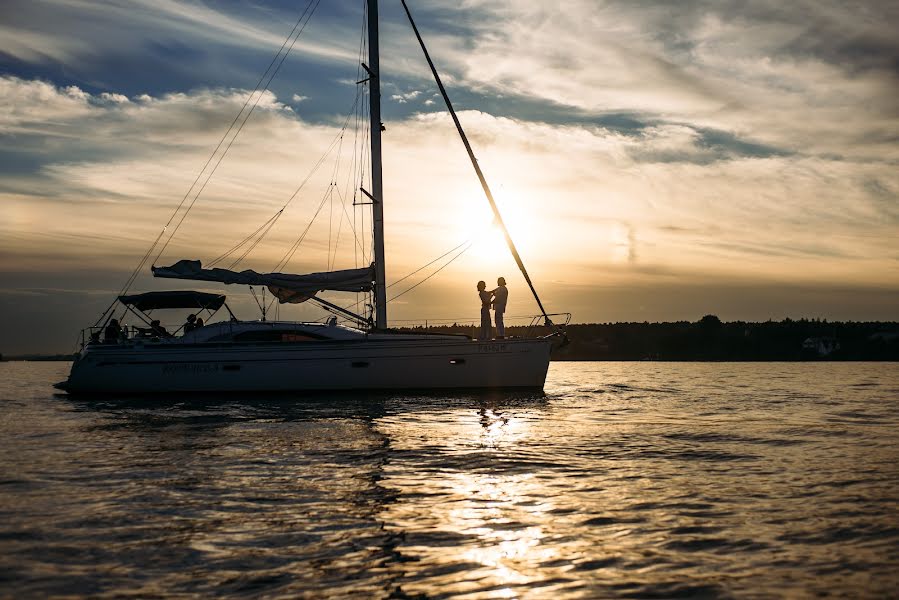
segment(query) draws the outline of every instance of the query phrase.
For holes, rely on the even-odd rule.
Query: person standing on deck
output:
[[[478,341],[485,341],[491,339],[491,319],[490,315],[491,297],[491,293],[486,290],[486,283],[480,280],[477,284],[477,288],[481,302],[481,323]]]
[[[504,339],[504,313],[506,309],[508,294],[508,290],[506,286],[506,282],[503,277],[499,277],[497,281],[498,287],[492,292],[493,298],[492,302],[495,313],[495,322],[497,333],[497,339]]]

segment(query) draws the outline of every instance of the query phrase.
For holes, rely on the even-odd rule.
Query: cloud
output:
[[[403,104],[413,100],[419,97],[422,91],[419,90],[414,90],[405,93],[395,94],[391,95],[391,99],[401,104]]]
[[[241,12],[213,8],[200,3],[165,0],[112,0],[99,4],[61,0],[10,0],[5,7],[4,15],[8,20],[0,31],[4,38],[3,52],[20,59],[35,62],[50,60],[71,64],[87,59],[91,60],[117,53],[145,52],[156,44],[165,47],[189,40],[253,50],[274,50],[280,47],[290,29],[283,29],[286,23],[294,23],[299,15],[296,7],[274,19],[271,10],[264,7],[243,7]],[[335,43],[338,27],[333,25],[304,33],[296,45],[304,54],[330,60],[354,60],[355,54]]]
[[[894,35],[899,15],[894,3],[873,1],[850,6],[836,2],[805,4],[717,2],[681,3],[571,0],[560,7],[548,4],[474,0],[462,10],[447,10],[432,2],[417,12],[437,63],[459,86],[512,97],[541,98],[546,104],[561,105],[585,114],[631,114],[638,120],[724,132],[757,145],[756,149],[840,155],[853,160],[898,160],[899,152],[894,140],[899,136],[899,43]],[[458,29],[464,16],[465,35],[441,33]]]
[[[91,52],[91,45],[86,41],[67,36],[54,37],[46,35],[40,32],[26,30],[19,27],[12,27],[5,24],[0,24],[0,36],[3,40],[3,44],[0,48],[0,56],[6,55],[22,61],[31,62],[64,61],[76,55],[84,55]]]

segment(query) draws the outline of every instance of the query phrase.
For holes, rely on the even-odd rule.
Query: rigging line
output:
[[[285,255],[276,265],[272,271],[276,271],[282,268],[288,264],[304,239],[309,229],[319,214],[333,189],[334,185],[330,183],[315,214],[306,229],[294,243]],[[327,157],[338,142],[342,144],[343,134],[348,125],[352,115],[348,113],[341,130],[338,135],[332,142],[328,150],[320,159],[315,168],[317,170]],[[298,189],[294,193],[290,201],[298,194],[303,185],[308,181],[312,174],[311,172]],[[360,96],[357,94],[356,102],[354,102],[354,108],[358,103]],[[337,156],[335,161],[339,161],[339,156]]]
[[[211,162],[238,120],[251,99],[256,92],[287,43],[293,35],[314,0],[309,0],[309,2],[297,21],[257,83],[253,91],[247,98],[244,104],[215,148],[176,208],[137,266],[121,289],[119,295],[126,293],[137,277],[143,267],[169,226],[173,221]],[[116,303],[114,300],[110,308]],[[106,310],[100,319],[102,320]]]
[[[318,160],[306,177],[285,203],[280,210],[276,212],[273,216],[243,241],[234,246],[214,260],[210,265],[216,264],[238,250],[245,243],[254,236],[261,230],[273,219],[277,222],[288,207],[331,153],[336,144],[348,125],[349,119],[356,104],[359,100],[358,95],[347,116],[341,129],[334,137],[329,146]],[[262,236],[263,238],[271,228],[270,226]]]
[[[312,4],[311,10],[302,25],[278,63],[251,107],[244,117],[234,134],[205,179],[202,185],[184,211],[180,219],[155,258],[154,263],[160,258],[198,199],[203,192],[249,119],[266,91],[311,19],[321,0],[310,0],[307,10]],[[307,14],[305,10],[300,20]]]
[[[359,242],[358,236],[356,235],[355,226],[350,220],[349,216],[346,209],[346,202],[344,197],[341,193],[339,187],[335,185],[334,189],[336,192],[340,201],[340,205],[342,212],[338,217],[338,224],[337,239],[335,242],[334,254],[333,259],[330,263],[329,270],[333,270],[336,264],[337,250],[339,243],[344,217],[353,234],[354,242],[354,258],[355,254],[356,246]],[[353,265],[358,268],[357,264]]]
[[[366,175],[365,165],[370,162],[371,158],[370,149],[370,135],[369,128],[364,128],[362,136],[363,140],[362,160],[360,162],[360,188],[364,186]],[[363,246],[363,265],[370,262],[369,257],[373,251],[373,240],[368,244]],[[363,119],[366,123],[369,119],[369,113],[368,102],[363,107]],[[365,232],[365,217],[367,210],[360,208],[360,212],[362,223],[362,231]],[[373,216],[370,220],[369,225],[372,229],[371,237],[373,234]]]
[[[102,313],[94,325],[95,328],[102,322],[110,317],[118,298],[126,293],[135,280],[146,261],[165,231],[166,227],[163,227],[137,266],[133,271],[117,295]]]
[[[332,186],[330,183],[323,195],[320,203],[316,211],[307,226],[294,242],[279,262],[275,266],[271,271],[276,272],[285,267],[290,261],[304,240],[314,222],[332,193]]]
[[[227,269],[231,270],[235,269],[240,262],[253,250],[271,229],[277,221],[279,219],[275,218],[270,221],[270,223],[250,245],[245,250],[242,255],[231,263]]]
[[[262,75],[253,90],[248,96],[240,110],[231,123],[228,129],[219,142],[213,152],[208,159],[192,184],[188,191],[182,199],[181,202],[166,225],[167,226],[171,223],[197,184],[203,174],[233,129],[235,125],[240,118],[244,111],[259,89],[266,77],[267,76],[283,51],[288,41],[292,38],[309,10],[314,0],[309,0],[306,7],[297,20],[293,28],[284,41],[276,54],[270,62],[267,68]],[[254,104],[253,108],[255,108],[262,96],[260,95]],[[267,89],[270,84],[272,79],[270,78],[263,91]],[[299,36],[299,33],[291,45],[292,48]],[[156,260],[158,260],[165,248],[164,246]],[[280,64],[279,62],[278,68],[280,68]],[[247,121],[244,118],[244,123]],[[230,143],[228,147],[230,149]],[[227,154],[227,148],[225,152]],[[183,216],[181,222],[183,222]],[[172,235],[174,235],[174,230]],[[169,241],[171,239],[170,235]],[[301,29],[300,33],[302,33]]]
[[[260,302],[254,289],[253,286],[249,286],[250,291],[252,296],[260,310],[264,312],[264,310],[263,306]]]
[[[470,243],[449,260],[449,261],[420,281],[409,288],[387,300],[388,303],[410,292],[436,275],[457,259],[463,254],[472,246],[473,242]]]
[[[495,219],[502,229],[508,246],[538,305],[547,323],[552,323],[542,303],[499,211],[490,189],[480,167],[444,86],[410,12],[405,0],[400,0],[418,41],[428,63],[434,78],[465,147],[485,194],[493,211]]]
[[[226,258],[231,254],[250,241],[254,237],[283,211],[285,209],[283,208],[274,214],[265,222],[249,235],[226,252],[209,262],[206,268],[211,268]]]
[[[350,187],[355,180],[355,176],[357,156],[356,156],[358,141],[359,125],[358,112],[357,110],[354,126],[354,136],[351,166],[347,174],[347,178],[345,187],[346,193],[341,195],[338,190],[341,199],[341,204],[344,214],[349,222],[346,206],[346,198],[349,194]],[[358,254],[359,236],[357,232],[356,221],[356,208],[354,205],[353,210],[353,218],[351,223],[351,227],[354,237],[354,244],[353,248],[354,254],[354,267],[358,268],[359,265]],[[355,206],[355,190],[353,196],[353,203]]]
[[[166,231],[167,225],[162,228],[162,229],[146,252],[137,266],[132,272],[129,278],[120,290],[119,295],[125,294],[136,279],[152,252]],[[107,310],[115,305],[116,300],[115,299]],[[101,314],[101,320],[105,317],[105,311],[103,316]]]
[[[325,161],[334,149],[336,145],[340,142],[349,122],[352,112],[359,101],[359,95],[357,94],[354,104],[348,113],[341,128],[332,140],[327,149],[318,160],[312,169],[286,202],[282,210],[286,209],[293,201]]]
[[[328,269],[333,270],[336,263],[337,251],[338,251],[343,222],[342,213],[338,213],[338,226],[335,239],[334,245],[334,249],[333,258],[329,257],[329,262]],[[340,198],[339,189],[338,190],[335,183],[335,189],[338,193],[338,198]],[[333,192],[332,194],[332,204],[333,202]]]
[[[320,0],[315,0],[316,2],[305,21],[276,66],[262,90],[239,125],[235,133],[221,154],[200,188],[187,208],[154,261],[159,259],[163,252],[182,224],[195,203],[199,198],[242,130],[255,110],[268,88],[310,20]],[[309,0],[311,4],[314,0]]]
[[[320,213],[328,197],[328,192],[325,192],[319,205],[318,208],[302,233],[294,243],[286,256],[277,264],[273,270],[275,273],[288,264],[296,252],[308,233],[311,227]]]
[[[463,242],[457,246],[441,255],[425,265],[388,285],[386,289],[390,288],[413,276],[428,267],[467,244],[471,245],[474,241],[470,239]]]
[[[370,153],[370,127],[362,127],[362,139],[360,149],[360,153],[358,185],[354,192],[354,197],[358,189],[364,187],[366,174],[365,170],[366,164],[370,163],[371,158]],[[369,116],[370,102],[363,102],[360,106],[360,121],[364,123],[369,123]],[[365,238],[363,236],[363,247],[362,264],[364,265],[370,262],[367,255],[367,246],[364,242]],[[360,207],[361,230],[364,235],[365,229],[365,215],[367,211]],[[365,83],[363,90],[370,94],[371,90],[369,85]]]
[[[326,261],[328,270],[330,270],[331,256],[331,246],[333,226],[334,201],[333,197],[334,191],[337,187],[337,178],[339,174],[340,163],[341,163],[344,134],[341,132],[340,141],[336,153],[334,166],[332,170],[331,183],[331,187],[329,197],[329,225],[328,248],[327,260]],[[339,240],[339,233],[336,241],[335,239],[334,253],[336,261],[336,246]],[[342,224],[342,220],[339,220],[339,225]]]
[[[351,166],[347,174],[346,189],[346,196],[349,196],[350,185],[355,181],[356,161],[356,157],[358,138],[358,112],[354,125],[354,137]],[[354,244],[353,248],[354,254],[354,268],[358,268],[359,264],[358,255],[358,251],[359,237],[356,230],[356,218],[355,195],[354,189],[353,200],[353,217],[351,226],[354,234]],[[347,214],[345,197],[342,194],[341,198],[344,214],[349,218]]]
[[[421,267],[399,279],[387,285],[385,289],[389,289],[407,279],[411,277],[456,251],[467,244],[468,246],[462,251],[464,252],[473,244],[474,240],[472,239],[468,239],[429,262]],[[363,301],[358,299],[355,304],[350,305],[344,308],[350,309],[354,309]],[[417,284],[415,286],[419,285],[441,270],[439,268],[438,270]],[[455,260],[458,256],[449,261]]]
[[[348,224],[353,232],[356,245],[360,245],[360,241],[355,228],[355,223],[350,221],[349,215],[346,209],[346,201],[343,195],[341,195],[339,188],[336,190],[341,200],[341,205],[343,209],[343,214],[346,219]]]

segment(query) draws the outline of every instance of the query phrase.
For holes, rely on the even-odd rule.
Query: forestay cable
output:
[[[490,189],[477,161],[470,144],[458,118],[448,95],[410,12],[405,0],[401,0],[403,6],[418,41],[428,63],[434,78],[465,147],[486,196],[493,211],[495,220],[502,230],[508,246],[544,317],[547,324],[552,323],[540,299],[499,211]]]

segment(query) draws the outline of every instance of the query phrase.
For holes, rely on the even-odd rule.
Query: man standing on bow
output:
[[[493,298],[492,302],[495,313],[495,322],[497,334],[497,339],[504,339],[504,313],[506,309],[508,294],[508,290],[506,286],[506,282],[503,277],[499,277],[497,281],[498,287],[492,292]]]

